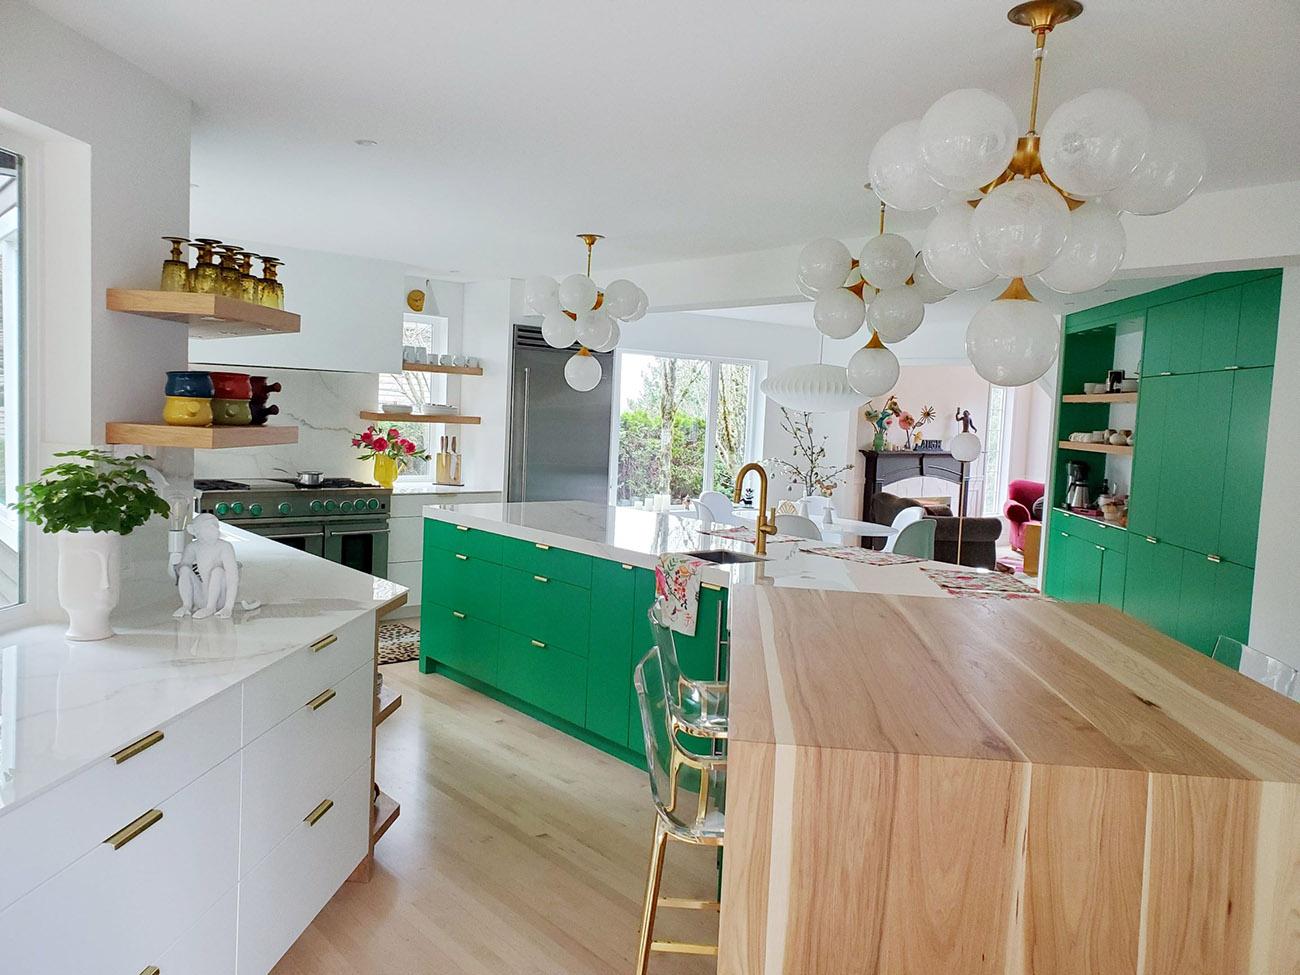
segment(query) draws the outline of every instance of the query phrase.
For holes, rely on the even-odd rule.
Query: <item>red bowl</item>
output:
[[[214,398],[223,399],[249,400],[252,396],[251,382],[249,374],[226,372],[211,372],[215,393]]]

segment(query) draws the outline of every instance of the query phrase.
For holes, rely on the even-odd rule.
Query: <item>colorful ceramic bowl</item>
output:
[[[250,376],[250,381],[252,393],[252,398],[264,398],[271,394],[282,391],[282,386],[280,382],[268,383],[266,376],[255,376]]]
[[[163,410],[163,419],[168,425],[187,426],[210,426],[213,422],[212,401],[204,398],[180,396],[167,396]]]
[[[280,410],[278,405],[267,405],[265,402],[254,399],[250,404],[252,419],[252,425],[265,425],[269,416],[279,414]]]
[[[249,400],[252,395],[250,375],[242,373],[215,372],[211,374],[214,386],[214,398],[221,400]]]
[[[234,399],[216,398],[211,401],[212,413],[212,421],[217,425],[239,426],[250,425],[252,421],[251,409],[248,399]]]
[[[214,386],[211,373],[204,371],[168,371],[165,389],[166,395],[170,397],[192,397],[209,399],[214,396]]]

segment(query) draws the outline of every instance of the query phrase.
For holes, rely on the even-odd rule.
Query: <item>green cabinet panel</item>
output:
[[[1187,315],[1186,300],[1198,301],[1200,297],[1165,303],[1148,308],[1143,339],[1142,370],[1144,381],[1150,378],[1173,373],[1173,357],[1176,341],[1175,336],[1180,332]],[[1199,353],[1201,336],[1197,333],[1197,348]]]
[[[505,537],[502,541],[502,564],[587,589],[592,588],[592,567],[593,559],[589,556],[542,543]]]
[[[1127,553],[1125,574],[1123,611],[1170,635],[1175,635],[1178,623],[1184,550],[1166,543],[1133,537]]]
[[[1242,290],[1240,285],[1208,293],[1205,297],[1205,319],[1199,363],[1199,371],[1212,371],[1226,369],[1237,365],[1238,335]]]
[[[656,597],[655,575],[653,571],[637,568],[635,572],[632,658],[633,668],[642,659],[654,643],[647,614]],[[640,714],[634,687],[629,683],[628,692],[630,703],[627,737],[628,747],[640,755],[644,755],[644,739]]]
[[[1184,552],[1178,626],[1174,634],[1176,638],[1199,652],[1211,655],[1219,635],[1227,635],[1244,642],[1248,637],[1250,609],[1253,585],[1253,571],[1245,567],[1207,557],[1199,552]]]
[[[1235,354],[1235,364],[1241,367],[1258,367],[1274,365],[1280,308],[1282,275],[1278,274],[1248,282],[1241,286],[1240,314]]]
[[[1127,557],[1124,551],[1107,548],[1103,553],[1100,579],[1099,602],[1123,610]]]
[[[503,537],[490,532],[437,520],[425,518],[425,543],[442,549],[459,552],[477,557],[486,561],[500,563]]]
[[[1194,373],[1200,371],[1206,326],[1207,295],[1196,295],[1161,307],[1169,321],[1172,332],[1172,346],[1167,370],[1175,374]],[[1150,370],[1144,359],[1143,370]]]
[[[502,567],[477,556],[430,546],[426,549],[423,567],[423,599],[494,623],[502,622],[500,596]]]
[[[1151,377],[1141,381],[1137,414],[1128,517],[1128,529],[1130,533],[1153,536],[1157,534],[1157,523],[1162,495],[1161,489],[1165,451],[1165,430],[1173,388],[1173,377]]]
[[[506,693],[575,725],[584,724],[587,705],[587,661],[582,657],[504,629],[501,633],[496,686]]]
[[[473,618],[461,612],[433,603],[424,603],[421,608],[421,656],[436,661],[486,683],[495,685],[497,676],[499,628],[489,622]]]
[[[1225,635],[1244,643],[1249,642],[1254,580],[1254,569],[1224,560],[1219,566],[1220,570],[1217,589],[1219,610],[1219,635]]]
[[[1098,603],[1100,594],[1103,548],[1076,536],[1060,533],[1054,541],[1058,556],[1065,563],[1059,581],[1060,589],[1059,598],[1072,602]]]
[[[628,730],[630,700],[628,696],[632,676],[636,570],[628,565],[597,559],[592,563],[592,588],[597,597],[592,601],[586,692],[587,696],[585,726],[589,731],[621,744],[625,744]]]
[[[589,590],[509,567],[501,567],[502,625],[516,633],[549,644],[555,644],[575,654],[586,655],[588,651],[591,604],[591,594]]]
[[[1232,402],[1233,372],[1220,372],[1173,376],[1165,380],[1170,390],[1162,439],[1161,485],[1155,535],[1164,542],[1208,554],[1218,551],[1228,441],[1220,424],[1217,428],[1212,417],[1224,415]]]
[[[1219,554],[1226,560],[1245,566],[1254,566],[1258,534],[1273,371],[1270,367],[1237,370],[1234,375],[1226,437],[1226,467],[1217,546],[1210,554]]]

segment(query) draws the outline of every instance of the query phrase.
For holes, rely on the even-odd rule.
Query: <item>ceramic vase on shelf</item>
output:
[[[376,454],[374,458],[374,478],[379,485],[387,489],[392,489],[399,473],[398,465],[395,459],[384,454]]]
[[[68,640],[92,641],[105,639],[114,635],[109,619],[120,598],[121,586],[121,535],[114,532],[61,531],[56,534],[59,556],[57,586],[59,603],[69,617]]]

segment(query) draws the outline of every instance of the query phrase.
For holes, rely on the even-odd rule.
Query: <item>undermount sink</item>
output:
[[[734,564],[767,561],[764,557],[758,556],[743,552],[727,550],[706,550],[702,551],[691,551],[683,554],[719,564]]]

